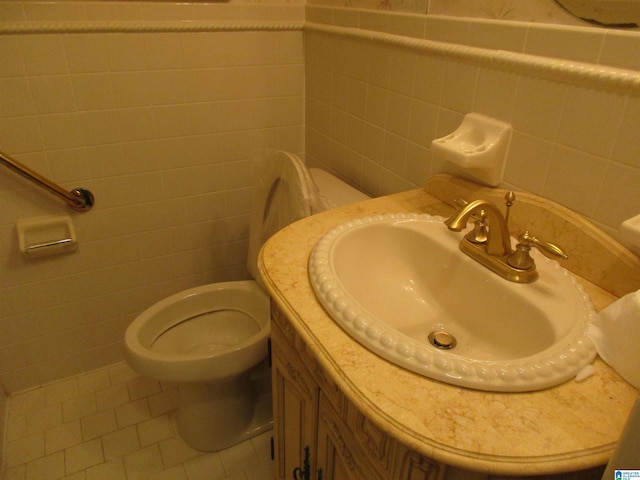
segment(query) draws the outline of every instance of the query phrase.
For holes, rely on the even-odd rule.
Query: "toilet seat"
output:
[[[322,201],[319,190],[305,165],[297,155],[282,151],[270,151],[261,166],[254,196],[249,226],[249,246],[247,260],[247,267],[252,277],[262,285],[257,265],[259,251],[267,240],[281,229],[303,218],[327,209],[327,205]]]

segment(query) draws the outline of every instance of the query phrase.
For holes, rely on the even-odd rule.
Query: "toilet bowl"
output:
[[[127,359],[132,368],[152,378],[173,382],[203,382],[235,376],[258,364],[266,356],[269,331],[269,296],[253,281],[237,281],[208,284],[183,291],[166,298],[146,310],[131,323],[125,334],[125,343],[129,350]]]
[[[150,307],[134,320],[125,333],[128,362],[133,369],[147,377],[170,382],[179,382],[180,398],[176,421],[179,434],[194,448],[205,451],[216,451],[259,433],[270,427],[269,389],[256,384],[254,377],[269,376],[268,368],[262,363],[267,354],[267,341],[270,332],[268,295],[252,280],[211,284],[189,289],[166,298]]]
[[[269,298],[258,281],[249,280],[209,284],[179,292],[154,304],[137,317],[126,330],[124,341],[127,361],[134,370],[146,377],[179,383],[180,399],[176,419],[178,431],[191,447],[205,451],[217,451],[258,434],[271,427],[270,371],[266,361],[270,329]],[[365,195],[324,171],[316,169],[307,170],[299,158],[289,153],[277,151],[269,155],[263,175],[259,176],[250,222],[250,234],[247,267],[254,278],[259,280],[257,265],[258,253],[264,241],[283,227],[299,219],[330,207],[366,199]],[[318,179],[320,189],[311,176]]]

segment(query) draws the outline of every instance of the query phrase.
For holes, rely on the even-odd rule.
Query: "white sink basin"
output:
[[[333,319],[356,340],[385,359],[421,375],[459,386],[494,391],[531,391],[554,386],[573,377],[596,357],[595,347],[586,335],[586,329],[595,312],[589,298],[571,276],[555,262],[533,252],[540,275],[539,281],[528,284],[519,284],[505,280],[462,253],[458,247],[463,234],[449,231],[443,223],[443,218],[424,215],[397,214],[356,219],[340,225],[323,236],[314,248],[309,264],[311,282],[318,299]]]

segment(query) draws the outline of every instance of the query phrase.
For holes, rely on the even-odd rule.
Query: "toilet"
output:
[[[179,383],[180,400],[175,421],[180,435],[191,447],[203,451],[217,451],[238,443],[271,428],[272,423],[270,370],[267,361],[267,346],[270,329],[269,297],[261,285],[257,264],[259,250],[268,238],[292,222],[327,209],[367,199],[366,195],[321,169],[308,169],[296,155],[281,151],[272,151],[267,154],[262,173],[258,178],[251,216],[247,267],[254,280],[214,283],[193,288],[174,294],[149,307],[130,324],[125,333],[125,356],[130,366],[141,375],[159,380]]]

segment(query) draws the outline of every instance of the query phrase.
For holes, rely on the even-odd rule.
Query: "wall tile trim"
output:
[[[86,21],[81,22],[24,22],[0,23],[0,34],[42,34],[65,33],[131,33],[135,32],[144,33],[197,32],[231,32],[254,31],[300,31],[303,26],[303,22],[259,21],[238,21],[234,22],[218,21],[133,21],[121,22],[99,21]]]
[[[304,26],[305,31],[318,32],[418,51],[440,57],[498,69],[514,73],[525,73],[529,75],[586,87],[592,87],[625,93],[640,93],[640,72],[601,65],[572,61],[558,61],[558,59],[502,50],[497,50],[397,35],[377,31],[307,22]]]

